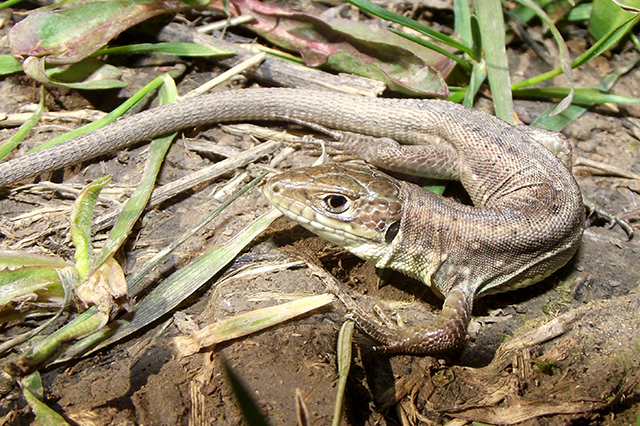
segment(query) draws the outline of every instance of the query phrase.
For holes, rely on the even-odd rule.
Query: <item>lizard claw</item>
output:
[[[353,320],[363,332],[382,344],[382,346],[374,346],[374,351],[388,354],[395,353],[402,353],[424,355],[436,355],[451,351],[461,346],[466,338],[466,330],[470,316],[471,306],[466,296],[459,290],[453,290],[447,297],[440,316],[437,321],[425,327],[406,327],[401,317],[398,316],[397,322],[392,321],[377,305],[374,310],[380,320],[375,320],[357,307],[346,316]]]
[[[587,218],[591,223],[597,220],[603,220],[608,224],[610,229],[618,225],[626,234],[629,241],[634,237],[634,231],[631,224],[616,214],[597,204],[592,200],[583,196],[583,202],[587,211]]]

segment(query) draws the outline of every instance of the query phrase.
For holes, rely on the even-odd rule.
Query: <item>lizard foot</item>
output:
[[[602,220],[609,224],[609,228],[613,228],[617,224],[626,234],[629,241],[634,237],[634,231],[630,223],[603,207],[599,205],[594,201],[583,195],[583,203],[587,211],[587,217],[588,223],[598,220]]]
[[[377,305],[374,309],[379,319],[375,320],[361,310],[355,308],[347,316],[354,321],[362,331],[378,342],[382,343],[382,346],[375,346],[373,350],[383,353],[401,353],[421,355],[436,355],[452,351],[464,344],[466,337],[466,331],[471,313],[471,305],[466,296],[460,290],[454,290],[447,296],[442,311],[438,320],[426,327],[406,327],[401,318],[395,324]]]

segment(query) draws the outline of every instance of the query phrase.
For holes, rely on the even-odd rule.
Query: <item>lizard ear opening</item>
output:
[[[401,221],[399,220],[390,225],[387,229],[386,233],[385,234],[385,241],[388,245],[389,244],[394,240],[398,233],[400,229]]]

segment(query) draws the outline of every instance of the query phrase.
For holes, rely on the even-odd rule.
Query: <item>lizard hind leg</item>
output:
[[[376,352],[391,354],[400,353],[422,355],[438,355],[454,351],[466,342],[467,328],[470,319],[472,306],[471,298],[458,289],[453,289],[446,298],[439,318],[434,322],[425,326],[413,327],[405,327],[400,318],[396,325],[376,306],[376,312],[381,321],[374,320],[360,309],[353,309],[348,316],[369,336],[383,345],[373,347]]]

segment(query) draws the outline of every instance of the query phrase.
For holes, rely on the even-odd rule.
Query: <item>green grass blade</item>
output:
[[[23,389],[23,394],[26,400],[35,416],[35,424],[46,426],[70,426],[64,419],[64,418],[57,413],[34,395],[27,389]]]
[[[33,128],[39,120],[44,110],[44,100],[45,96],[44,91],[44,86],[41,86],[40,95],[40,101],[36,110],[27,121],[21,125],[17,133],[1,146],[0,147],[0,159],[4,158],[7,155],[16,147]]]
[[[216,253],[223,251],[224,247],[214,247],[206,256],[204,260],[200,259],[169,277],[155,289],[139,304],[135,307],[137,322],[132,323],[127,320],[120,320],[72,345],[53,362],[58,363],[67,361],[76,357],[86,355],[88,351],[92,352],[117,341],[143,327],[168,312],[199,288],[228,263],[224,263],[225,259],[216,258]],[[138,282],[189,236],[196,232],[226,208],[230,203],[257,183],[263,175],[248,184],[220,206],[210,216],[180,238],[177,243],[157,254],[139,270],[127,278],[130,293],[137,288]],[[249,235],[235,247],[230,240],[225,246],[237,253],[243,249],[242,243],[246,246]],[[82,315],[97,314],[96,308],[92,307]],[[270,223],[263,221],[256,226],[266,229]],[[166,296],[168,304],[163,310],[164,296]],[[237,235],[235,239],[242,239],[242,233]],[[227,260],[234,253],[227,252]],[[251,231],[259,233],[260,229]],[[208,261],[213,264],[207,266]],[[148,298],[152,296],[153,300]]]
[[[38,368],[57,352],[62,343],[89,335],[104,327],[109,318],[107,314],[99,312],[95,308],[91,308],[75,318],[64,326],[40,341],[15,362],[7,362],[7,368],[15,375],[22,375],[30,372]]]
[[[16,4],[17,4],[22,0],[7,0],[7,1],[0,3],[0,10],[3,9],[13,6]]]
[[[132,314],[112,325],[117,330],[110,338],[100,344],[95,350],[117,341],[143,328],[172,310],[179,304],[200,288],[240,253],[253,239],[267,228],[280,215],[278,211],[273,210],[260,217],[224,245],[214,247],[195,261],[171,275],[156,287],[152,292],[134,307]]]
[[[621,104],[628,103],[632,104],[636,103],[640,103],[640,98],[637,98],[609,93],[596,88],[575,88],[574,104],[579,105],[588,106],[596,104],[611,103]],[[557,98],[566,97],[572,89],[568,87],[547,87],[545,88],[527,88],[515,90],[513,92],[515,96],[526,98]]]
[[[504,20],[501,0],[485,0],[476,3],[475,8],[482,35],[482,46],[487,64],[487,73],[493,99],[496,116],[509,123],[514,123],[513,101],[510,86],[510,78],[506,53]]]
[[[89,275],[91,268],[92,242],[91,238],[92,232],[92,225],[94,209],[100,192],[112,177],[108,176],[95,181],[83,188],[77,198],[72,211],[70,221],[70,231],[75,249],[75,268],[77,272],[79,281],[85,280]]]
[[[81,135],[88,133],[106,125],[114,121],[125,113],[152,92],[162,85],[164,81],[162,77],[157,77],[135,94],[124,102],[118,107],[100,119],[79,128],[66,133],[48,141],[31,150],[30,152],[35,152],[40,150],[57,144]]]
[[[153,140],[149,148],[148,159],[140,183],[127,202],[116,223],[113,227],[107,239],[103,248],[93,263],[93,271],[100,267],[105,260],[112,256],[120,247],[128,237],[131,230],[142,213],[148,201],[155,186],[157,176],[164,160],[167,151],[177,133]],[[174,80],[165,73],[162,77],[165,83],[161,86],[159,96],[161,105],[175,101],[178,95]]]
[[[590,18],[592,10],[592,3],[581,3],[572,8],[569,12],[565,17],[565,22],[582,22],[586,21]]]
[[[42,290],[53,284],[58,284],[60,281],[56,269],[48,267],[26,267],[13,270],[4,270],[0,271],[0,309],[13,300],[18,300],[23,297],[34,292]]]
[[[354,323],[349,320],[343,323],[338,336],[337,356],[338,368],[338,381],[336,389],[336,398],[333,415],[332,426],[340,426],[344,403],[344,398],[348,375],[350,368],[352,356],[352,340],[354,328]]]
[[[466,46],[474,46],[471,25],[471,13],[468,0],[453,0],[454,16],[454,31],[459,34],[462,41]]]
[[[519,3],[531,8],[542,21],[547,25],[551,32],[558,47],[561,69],[568,79],[570,84],[571,90],[564,99],[557,105],[556,110],[551,114],[553,115],[557,114],[565,110],[572,102],[574,91],[574,85],[571,62],[568,49],[561,35],[555,26],[553,22],[542,9],[533,0],[517,0]]]
[[[248,335],[282,323],[327,305],[334,301],[334,297],[330,293],[312,296],[302,297],[292,301],[273,306],[257,309],[220,320],[201,329],[187,337],[179,336],[175,341],[183,343],[179,346],[184,346],[186,351],[184,354],[192,354],[204,347],[209,347],[216,344]]]
[[[483,62],[484,60],[482,57],[482,37],[480,28],[477,16],[472,15],[470,19],[471,29],[471,34],[473,42],[474,57],[479,58],[474,62]]]
[[[469,85],[464,93],[463,105],[472,108],[474,103],[475,96],[480,89],[487,77],[487,71],[486,62],[483,60],[474,64],[471,75],[469,81]]]
[[[637,14],[607,34],[606,36],[599,40],[589,49],[572,62],[572,68],[578,67],[600,55],[616,44],[621,38],[625,36],[630,29],[640,21],[640,14]],[[512,90],[519,89],[543,82],[556,76],[562,74],[562,68],[555,69],[516,84],[512,85]]]
[[[22,64],[15,59],[12,55],[0,55],[0,76],[8,75],[13,73],[22,72],[23,70]]]
[[[466,92],[468,89],[468,87],[450,86],[449,85],[450,96],[446,99],[449,101],[457,103],[463,101],[465,96],[466,96]]]
[[[609,32],[606,36],[599,40],[586,52],[580,56],[572,63],[572,67],[578,67],[596,57],[600,55],[619,42],[621,38],[625,36],[640,20],[640,13],[637,13],[618,27]]]
[[[458,41],[453,38],[432,29],[412,19],[390,11],[368,0],[346,0],[350,3],[365,11],[383,19],[403,25],[431,38],[473,56],[473,50],[469,47]]]
[[[559,131],[583,114],[592,105],[584,106],[572,105],[560,114],[551,116],[551,112],[555,109],[553,107],[546,110],[539,116],[534,121],[531,125],[554,131]],[[624,66],[620,67],[602,79],[601,83],[593,88],[605,91],[609,91],[621,76],[625,74],[638,65],[640,59],[630,61],[630,62]]]
[[[170,245],[166,247],[146,262],[144,266],[130,275],[127,279],[128,286],[130,291],[137,290],[137,286],[144,276],[157,267],[165,258],[190,237],[198,232],[214,219],[227,208],[230,204],[241,196],[247,191],[259,183],[266,174],[262,173],[222,203],[209,215],[198,224],[178,238]]]
[[[459,66],[467,70],[470,69],[469,65],[464,58],[462,58],[453,53],[450,52],[441,47],[420,38],[392,28],[388,29],[394,33],[406,38],[414,42],[424,46],[441,54],[457,62]]]
[[[50,318],[36,328],[27,332],[11,338],[0,343],[0,357],[8,351],[14,347],[23,343],[42,332],[47,327],[56,321],[62,313],[72,297],[72,288],[77,284],[77,278],[74,268],[70,266],[62,269],[56,269],[55,271],[61,282],[64,294],[64,300],[55,314]]]

